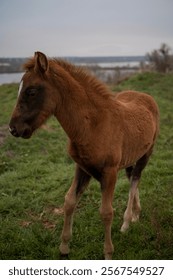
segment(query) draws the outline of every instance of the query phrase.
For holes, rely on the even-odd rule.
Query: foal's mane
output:
[[[66,60],[62,59],[49,59],[49,69],[50,73],[51,73],[58,76],[58,72],[62,71],[62,69],[70,74],[70,76],[78,82],[82,87],[86,89],[86,91],[90,91],[97,95],[98,96],[108,99],[112,94],[108,87],[102,82],[92,75],[86,68],[72,64]],[[33,69],[34,69],[35,63],[35,59],[31,58],[23,65],[24,70],[29,71]]]

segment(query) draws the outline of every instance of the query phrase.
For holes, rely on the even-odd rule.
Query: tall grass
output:
[[[38,131],[30,140],[16,139],[8,134],[8,122],[16,99],[17,85],[2,85],[0,89],[0,217],[0,259],[61,259],[58,249],[63,222],[63,208],[64,196],[72,181],[74,170],[74,164],[67,154],[66,149],[67,138],[64,132],[56,120],[52,118],[48,121],[47,125]],[[115,246],[114,259],[173,259],[173,139],[173,74],[166,74],[146,73],[134,76],[118,86],[113,88],[115,92],[126,89],[132,89],[147,92],[155,98],[159,105],[161,116],[161,124],[160,135],[153,155],[148,165],[144,171],[140,185],[140,194],[142,209],[140,220],[137,224],[132,224],[128,232],[122,235],[120,231],[124,212],[127,203],[129,186],[128,182],[123,171],[120,172],[116,188],[114,202],[115,215],[112,228],[112,239]],[[76,210],[74,222],[73,235],[69,259],[103,259],[103,247],[104,233],[98,210],[100,205],[100,185],[93,179],[83,196]]]

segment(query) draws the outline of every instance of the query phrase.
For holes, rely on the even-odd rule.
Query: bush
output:
[[[164,43],[163,43],[160,48],[161,49],[155,50],[154,50],[150,53],[147,54],[147,58],[151,66],[154,70],[159,72],[166,73],[173,71],[173,55],[169,46]]]

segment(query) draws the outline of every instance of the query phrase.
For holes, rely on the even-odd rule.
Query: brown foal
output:
[[[60,250],[62,254],[69,254],[69,243],[72,233],[73,214],[77,204],[82,194],[88,185],[92,176],[100,182],[102,197],[100,211],[105,230],[104,253],[106,259],[111,259],[114,249],[111,238],[111,228],[113,217],[113,209],[112,204],[117,176],[119,170],[125,167],[127,176],[130,182],[129,198],[121,230],[123,232],[127,230],[131,221],[137,221],[141,210],[139,196],[138,186],[142,171],[145,167],[148,161],[153,149],[159,129],[159,113],[158,106],[150,95],[132,91],[126,91],[115,95],[101,82],[84,70],[69,63],[61,60],[49,59],[42,52],[36,52],[34,57],[29,60],[24,66],[25,71],[20,84],[17,102],[10,121],[9,128],[13,136],[17,137],[30,138],[33,132],[43,124],[51,115],[55,116],[65,131],[69,138],[69,153],[76,163],[76,169],[74,179],[70,188],[65,197],[64,212],[64,225],[61,238]]]

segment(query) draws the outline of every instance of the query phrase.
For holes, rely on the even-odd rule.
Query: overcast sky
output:
[[[25,57],[32,56],[34,51],[40,50],[50,56],[102,56],[137,55],[144,55],[148,52],[160,47],[161,43],[166,43],[173,49],[173,0],[0,0],[0,57]]]

